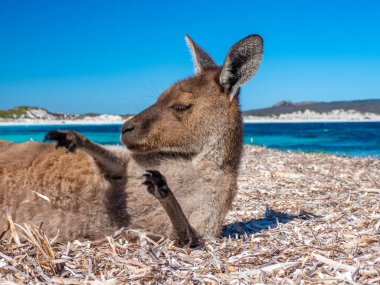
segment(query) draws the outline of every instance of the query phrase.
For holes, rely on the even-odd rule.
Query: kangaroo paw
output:
[[[168,195],[170,190],[169,189],[167,185],[165,177],[158,171],[154,170],[147,170],[147,171],[143,176],[147,179],[142,183],[147,186],[147,188],[148,192],[160,200],[166,198]]]
[[[44,140],[47,141],[57,141],[56,148],[61,147],[63,147],[70,152],[74,152],[78,145],[81,145],[81,135],[78,134],[72,131],[51,131],[46,135]]]

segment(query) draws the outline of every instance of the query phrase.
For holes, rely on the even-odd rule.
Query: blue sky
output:
[[[184,34],[188,34],[221,64],[230,46],[243,37],[255,33],[262,35],[265,43],[263,62],[255,78],[243,87],[240,99],[244,110],[269,106],[281,100],[304,101],[327,101],[380,98],[380,1],[314,1],[310,0],[290,1],[265,0],[255,1],[204,1],[79,1],[61,0],[33,1],[1,0],[0,5],[0,110],[20,105],[33,105],[47,108],[52,111],[77,113],[90,112],[123,114],[139,112],[154,102],[157,96],[175,81],[191,75],[193,71],[191,59],[184,41]]]

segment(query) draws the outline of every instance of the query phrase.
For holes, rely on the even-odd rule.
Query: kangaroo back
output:
[[[12,143],[7,141],[1,140],[0,141],[0,152],[5,151],[5,149],[6,149],[12,145]]]

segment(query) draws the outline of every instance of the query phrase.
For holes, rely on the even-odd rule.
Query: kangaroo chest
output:
[[[128,166],[127,185],[126,189],[127,193],[127,206],[129,210],[130,222],[130,228],[142,228],[150,230],[156,233],[167,234],[170,229],[170,221],[160,204],[154,197],[147,192],[146,186],[142,184],[143,180],[143,175],[147,170],[152,169],[158,170],[165,176],[168,186],[174,194],[182,209],[192,225],[196,228],[199,223],[209,223],[211,227],[215,229],[217,221],[211,217],[220,215],[226,206],[227,197],[231,183],[228,178],[222,171],[216,170],[206,164],[194,164],[190,161],[185,160],[181,161],[172,161],[168,160],[153,162],[138,161],[132,160]]]

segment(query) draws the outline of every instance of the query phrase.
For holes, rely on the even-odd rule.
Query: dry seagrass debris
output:
[[[0,284],[7,284],[183,284],[380,284],[380,159],[337,157],[332,155],[285,152],[251,146],[245,146],[238,183],[239,191],[232,208],[228,214],[220,237],[206,241],[203,248],[192,249],[175,247],[171,241],[163,237],[136,230],[121,229],[112,236],[93,242],[72,241],[66,244],[54,243],[54,237],[47,237],[38,226],[26,224],[16,225],[8,215],[4,220],[10,233],[6,241],[1,233],[0,248]]]

